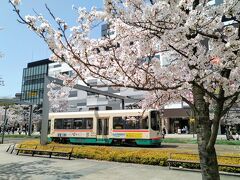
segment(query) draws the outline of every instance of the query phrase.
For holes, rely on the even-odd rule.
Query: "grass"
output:
[[[162,143],[177,143],[192,144],[197,144],[197,140],[196,139],[186,138],[166,138],[164,139],[163,139]],[[218,140],[217,139],[216,144],[225,145],[240,145],[240,140]]]
[[[216,144],[229,145],[240,145],[240,140],[218,140],[217,139]]]
[[[41,136],[37,135],[32,135],[30,136],[23,134],[18,135],[20,134],[5,134],[4,137],[7,138],[38,138]],[[1,137],[1,133],[0,135]]]
[[[177,143],[192,144],[197,144],[197,140],[196,139],[182,138],[166,138],[162,140],[162,143]]]

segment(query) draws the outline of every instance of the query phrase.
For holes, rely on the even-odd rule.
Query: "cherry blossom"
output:
[[[11,0],[12,3],[16,6],[18,6],[21,2],[21,0]]]
[[[57,28],[43,17],[36,15],[23,17],[16,5],[12,3],[15,11],[22,22],[35,32],[45,41],[52,52],[51,60],[68,64],[74,72],[72,77],[62,76],[65,84],[70,86],[82,80],[87,86],[86,78],[91,77],[102,80],[104,86],[133,88],[139,90],[147,91],[145,99],[141,104],[144,108],[154,107],[161,108],[168,104],[183,101],[189,104],[193,112],[197,126],[199,154],[200,156],[203,179],[210,177],[219,178],[216,154],[214,146],[216,139],[220,121],[239,98],[240,90],[240,32],[239,24],[240,20],[240,0],[228,0],[221,4],[213,6],[206,0],[163,0],[159,1],[153,0],[105,0],[103,11],[93,8],[89,11],[82,7],[74,9],[78,16],[75,25],[71,27],[63,20],[55,16],[47,6],[50,14],[57,24]],[[90,35],[91,29],[100,22],[109,24],[109,34],[98,39],[92,39]],[[209,113],[213,108],[214,114],[211,120]],[[227,17],[230,21],[224,22]]]

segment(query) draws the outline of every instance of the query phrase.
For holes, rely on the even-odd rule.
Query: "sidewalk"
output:
[[[33,157],[25,155],[18,156],[14,154],[10,154],[5,151],[8,145],[0,145],[0,180],[19,180],[23,179],[26,180],[60,180],[64,179],[79,180],[77,179],[86,180],[104,180],[108,179],[113,180],[125,180],[129,179],[134,180],[185,180],[189,179],[194,180],[201,180],[201,174],[197,172],[193,172],[174,170],[170,170],[166,167],[145,165],[113,162],[101,161],[82,159],[67,160],[63,158],[61,159],[55,158]],[[222,175],[220,180],[236,180],[240,177],[226,176]]]
[[[197,135],[196,134],[192,135],[194,134],[167,134],[166,133],[165,138],[180,138],[193,139],[197,139]],[[219,135],[218,134],[217,139],[221,139],[226,140],[226,135]]]

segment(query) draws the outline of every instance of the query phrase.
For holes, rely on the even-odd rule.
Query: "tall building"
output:
[[[48,64],[52,62],[51,61],[47,59],[37,61],[28,63],[26,68],[23,69],[22,83],[21,94],[21,101],[31,102],[32,103],[36,104],[41,105],[43,101],[44,85],[44,76],[47,75],[48,75]]]

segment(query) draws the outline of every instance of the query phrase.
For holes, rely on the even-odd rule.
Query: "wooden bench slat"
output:
[[[189,163],[196,163],[196,164],[201,162],[187,160],[180,160],[172,159],[168,159],[167,162],[176,162]]]
[[[37,149],[37,145],[36,144],[35,148],[22,148],[21,149],[22,145],[21,143],[20,147],[15,148],[16,151],[17,149],[17,154],[15,155],[18,155],[20,151],[30,151],[32,152],[32,156],[34,156],[35,153],[40,152],[38,153],[43,152],[45,152],[49,154],[49,158],[51,158],[52,154],[54,154],[55,153],[68,155],[70,161],[73,150],[74,147],[69,147],[61,146],[63,147],[57,146],[53,146],[51,150]],[[67,151],[55,150],[55,147],[62,148],[71,148],[71,150]]]
[[[173,159],[172,156],[175,155],[179,154],[194,155],[194,156],[197,154],[185,153],[170,153],[169,155],[169,159],[167,159],[168,164],[169,166],[169,170],[170,168],[172,163],[183,163],[200,164],[200,162],[198,161],[189,160]],[[218,165],[220,166],[233,167],[240,168],[240,164],[223,164],[219,163]],[[229,159],[235,158],[239,158],[240,160],[240,155],[239,157],[237,156],[238,157],[234,156],[235,157],[231,156],[218,156],[218,158],[231,158]]]
[[[230,164],[217,164],[220,166],[232,167],[236,167],[240,168],[240,165]]]

